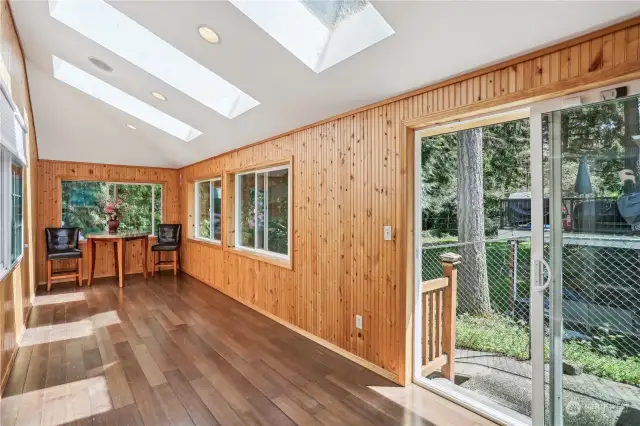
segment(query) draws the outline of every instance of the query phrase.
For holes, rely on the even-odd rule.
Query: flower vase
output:
[[[117,219],[112,219],[108,220],[108,230],[109,234],[116,234],[118,231],[119,224],[120,224],[118,219],[116,218]]]

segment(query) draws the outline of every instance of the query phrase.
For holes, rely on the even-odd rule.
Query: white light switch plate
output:
[[[360,315],[356,315],[356,328],[361,330],[363,327],[362,320],[362,316]]]
[[[384,226],[384,240],[389,241],[393,240],[392,239],[392,226]]]

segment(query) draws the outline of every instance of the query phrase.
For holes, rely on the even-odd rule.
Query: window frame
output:
[[[24,193],[25,185],[24,181],[25,177],[25,167],[15,158],[10,158],[8,166],[10,173],[10,177],[9,184],[11,189],[9,194],[10,198],[9,206],[11,211],[10,218],[10,234],[9,239],[11,240],[9,254],[9,259],[12,264],[12,266],[20,260],[24,253]],[[17,196],[14,190],[12,169],[14,165],[20,168],[21,177],[20,178],[22,188],[21,189],[19,197],[20,215],[20,223],[14,223],[14,201]],[[14,231],[19,228],[20,239],[18,247],[19,247],[20,251],[16,258],[12,260],[14,244],[13,239]]]
[[[291,245],[292,237],[291,235],[292,231],[292,168],[290,163],[286,163],[269,167],[261,168],[238,172],[234,174],[234,207],[235,213],[234,222],[235,234],[234,249],[257,254],[261,256],[283,260],[290,262],[292,251]],[[282,254],[268,250],[268,202],[265,202],[265,209],[266,213],[264,223],[265,223],[264,230],[265,236],[263,240],[266,248],[265,249],[257,248],[258,238],[256,237],[254,241],[254,247],[249,247],[242,245],[241,206],[241,176],[254,175],[254,187],[257,195],[258,191],[258,180],[257,175],[264,172],[265,178],[265,200],[268,200],[268,172],[277,171],[279,170],[287,170],[287,254]],[[256,196],[254,202],[254,217],[257,221],[257,216],[258,197]],[[257,229],[256,223],[253,229]]]
[[[221,175],[215,177],[206,179],[202,179],[194,181],[194,202],[193,239],[218,245],[222,245],[222,236],[224,235],[222,223],[224,214],[223,215],[224,210],[221,205],[224,203],[223,184]],[[209,203],[210,207],[209,214],[210,218],[214,213],[214,198],[212,192],[212,188],[211,184],[214,182],[220,182],[220,188],[221,194],[220,198],[221,202],[220,217],[220,223],[221,231],[220,233],[221,239],[215,239],[213,230],[214,222],[212,219],[210,229],[210,237],[208,238],[199,235],[200,223],[200,210],[199,185],[203,183],[209,183]]]
[[[62,223],[62,186],[63,182],[92,182],[103,183],[108,186],[113,185],[113,197],[116,198],[118,193],[117,189],[118,185],[146,185],[151,186],[151,224],[152,228],[149,236],[153,237],[157,237],[156,230],[158,224],[155,223],[155,196],[154,185],[159,185],[161,190],[160,199],[160,222],[161,224],[165,216],[164,211],[165,182],[151,181],[146,181],[142,182],[136,181],[111,181],[95,179],[87,179],[72,177],[60,177],[58,180],[60,190],[59,192],[60,218],[59,222],[60,226],[64,226]],[[80,237],[80,242],[86,241],[82,231]]]
[[[23,259],[25,251],[24,201],[25,193],[25,173],[26,167],[14,153],[4,146],[0,144],[0,279],[3,279]],[[20,227],[21,231],[20,254],[13,260],[11,259],[12,253],[12,236],[14,227],[13,220],[13,200],[14,196],[12,174],[11,168],[14,164],[21,168],[22,174],[22,194],[21,199],[22,207],[21,223]]]

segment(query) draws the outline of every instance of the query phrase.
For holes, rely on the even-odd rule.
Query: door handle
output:
[[[542,259],[536,260],[538,268],[538,278],[537,282],[541,282],[544,275],[544,268],[548,271],[547,279],[545,280],[544,284],[535,286],[535,291],[542,292],[548,288],[551,283],[552,278],[551,269],[548,263]]]

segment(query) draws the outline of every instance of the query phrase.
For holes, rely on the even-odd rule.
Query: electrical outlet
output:
[[[384,226],[384,240],[389,241],[393,240],[392,239],[392,226]]]
[[[361,330],[363,328],[362,317],[361,315],[356,315],[356,328]]]

